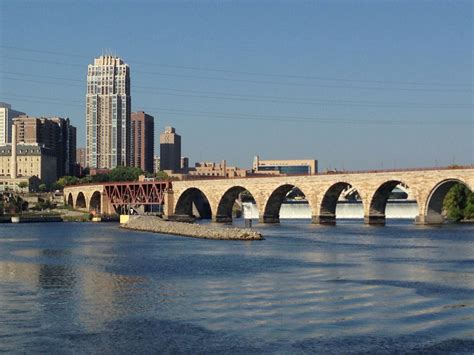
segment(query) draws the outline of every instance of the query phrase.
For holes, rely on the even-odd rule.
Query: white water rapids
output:
[[[418,210],[417,203],[413,201],[399,202],[392,202],[388,201],[386,208],[386,218],[407,219],[415,218],[418,214]],[[311,218],[311,211],[309,205],[306,203],[283,203],[280,210],[280,218],[285,219],[298,219]],[[362,203],[351,203],[343,202],[337,204],[336,211],[336,218],[346,219],[363,218],[363,208]],[[258,219],[258,211],[255,204],[248,202],[243,203],[244,218]]]

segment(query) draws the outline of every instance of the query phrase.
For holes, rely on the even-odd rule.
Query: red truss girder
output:
[[[110,203],[115,207],[127,205],[164,205],[164,195],[165,191],[172,188],[171,181],[158,181],[156,182],[121,182],[104,184],[105,192]]]

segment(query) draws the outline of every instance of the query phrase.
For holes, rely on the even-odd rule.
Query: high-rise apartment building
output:
[[[17,117],[25,113],[17,111],[11,109],[11,105],[6,103],[0,102],[0,145],[4,144],[11,143],[12,139],[12,122],[13,118]]]
[[[83,168],[87,167],[86,166],[86,157],[85,148],[77,148],[76,151],[76,163]]]
[[[130,121],[131,107],[130,84],[130,67],[117,57],[112,55],[104,55],[94,59],[94,64],[88,64],[86,104],[86,163],[89,168],[104,169],[112,169],[119,165],[130,165]]]
[[[70,124],[69,118],[54,117],[50,119],[50,123],[56,124],[58,133],[54,135],[58,137],[55,144],[57,153],[58,161],[57,172],[58,170],[58,177],[67,175],[72,176],[75,174],[75,165],[76,143],[76,128]]]
[[[160,169],[165,170],[180,171],[181,165],[181,136],[175,133],[175,128],[171,127],[166,127],[164,133],[160,134]]]
[[[154,117],[144,112],[135,112],[131,114],[131,138],[132,144],[131,165],[140,168],[144,171],[152,173],[154,164],[153,160],[154,150]]]
[[[74,175],[75,169],[76,130],[76,128],[70,124],[69,118],[54,117],[52,118],[39,118],[23,115],[14,119],[13,123],[16,128],[17,143],[36,144],[49,148],[57,158],[56,171],[56,175],[58,178],[65,175]]]

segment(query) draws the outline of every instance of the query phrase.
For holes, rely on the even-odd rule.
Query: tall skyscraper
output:
[[[160,170],[166,170],[179,171],[181,167],[181,136],[176,133],[174,127],[166,127],[165,132],[160,135]]]
[[[132,142],[131,147],[132,147],[131,164],[132,166],[140,168],[144,171],[152,173],[153,171],[154,137],[154,117],[144,112],[135,112],[131,114],[131,138]]]
[[[111,55],[104,55],[94,59],[94,64],[88,64],[86,106],[86,163],[89,168],[112,169],[119,165],[130,165],[130,138],[130,121],[131,107],[130,84],[130,67],[119,58]]]
[[[11,105],[6,103],[0,102],[0,144],[6,144],[12,142],[12,122],[13,118],[17,117],[25,113],[17,111],[11,109]]]

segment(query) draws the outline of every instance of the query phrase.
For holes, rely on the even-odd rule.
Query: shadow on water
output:
[[[141,318],[107,323],[105,331],[88,333],[66,333],[52,334],[46,338],[31,337],[25,345],[25,351],[32,350],[36,352],[48,352],[54,348],[56,352],[81,353],[146,353],[194,353],[218,354],[225,353],[253,354],[262,353],[284,353],[299,354],[320,353],[343,354],[347,353],[356,354],[370,353],[385,354],[401,353],[405,354],[434,353],[447,353],[468,354],[474,350],[474,340],[460,339],[454,339],[438,342],[434,341],[427,335],[389,337],[379,336],[358,336],[311,338],[298,341],[284,341],[268,342],[263,339],[250,339],[225,331],[211,331],[203,327],[181,322],[168,320],[158,320],[151,318]]]

